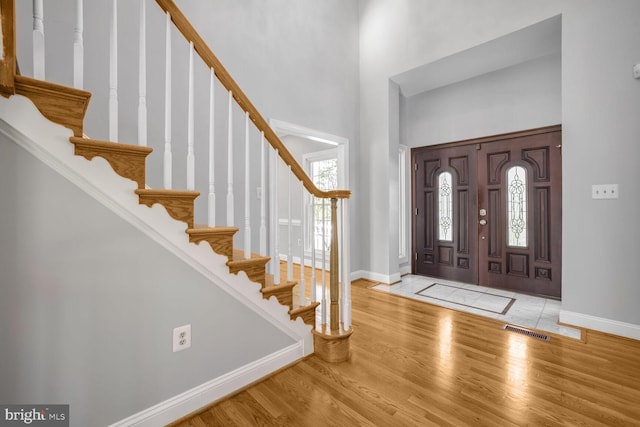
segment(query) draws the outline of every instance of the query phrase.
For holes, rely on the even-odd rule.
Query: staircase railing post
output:
[[[260,143],[261,151],[261,165],[260,174],[261,178],[260,193],[260,245],[260,255],[267,255],[267,237],[266,214],[266,208],[267,190],[266,185],[267,181],[266,170],[266,144],[263,131],[261,131],[261,139]]]
[[[16,43],[15,20],[15,0],[0,0],[0,22],[2,34],[2,46],[0,46],[2,50],[0,58],[0,93],[4,96],[12,96],[15,92],[14,81],[16,73]]]
[[[227,205],[227,226],[234,227],[234,207],[233,160],[233,95],[232,91],[228,91],[228,125],[227,162],[228,160],[227,169],[227,197],[226,201]]]
[[[208,167],[209,179],[208,208],[208,222],[209,226],[214,227],[216,224],[216,206],[215,183],[215,73],[213,68],[210,68],[209,111],[209,169]]]
[[[167,11],[165,23],[165,93],[164,116],[164,144],[163,181],[165,189],[172,189],[172,61],[171,26],[171,16]]]
[[[112,0],[112,14],[110,24],[109,75],[109,140],[114,142],[118,141],[118,17],[117,0]]]
[[[349,217],[349,212],[348,210],[349,200],[344,198],[342,201],[342,256],[342,276],[343,274],[341,293],[341,304],[340,302],[342,317],[343,327],[345,330],[349,330],[351,326],[351,289],[350,266],[350,240]]]
[[[76,0],[76,19],[74,31],[74,57],[73,86],[78,89],[82,89],[83,87],[84,56],[83,33],[83,0]]]
[[[187,189],[191,191],[195,190],[195,156],[194,152],[195,136],[195,108],[194,55],[195,50],[193,42],[190,42],[189,46],[188,69],[188,97],[187,130]]]
[[[244,201],[245,206],[244,219],[244,255],[247,259],[251,258],[251,204],[250,206],[251,199],[250,192],[251,186],[250,177],[250,170],[251,166],[250,159],[250,130],[249,126],[250,120],[249,113],[246,111],[245,116],[245,174],[244,178],[245,182]]]
[[[146,0],[140,0],[139,29],[139,51],[138,55],[139,61],[139,74],[138,82],[139,86],[138,115],[138,144],[141,146],[147,146],[147,121],[148,117],[147,112],[147,97],[146,93],[147,79],[146,29]]]
[[[45,80],[45,51],[44,28],[44,15],[43,0],[33,0],[33,77],[40,80]]]
[[[338,330],[340,321],[339,316],[339,256],[338,231],[337,210],[337,198],[331,198],[331,230],[330,267],[330,327],[332,331]]]

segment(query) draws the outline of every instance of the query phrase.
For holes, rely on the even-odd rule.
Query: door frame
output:
[[[411,163],[413,170],[411,177],[411,273],[415,275],[416,269],[416,259],[417,255],[416,238],[417,221],[416,211],[417,207],[416,202],[416,153],[431,150],[438,150],[455,147],[469,145],[475,145],[479,147],[480,144],[504,140],[524,137],[544,134],[554,132],[561,132],[562,124],[554,125],[514,132],[500,134],[445,143],[427,146],[411,148]],[[478,270],[475,283],[479,283],[479,270]],[[476,249],[476,262],[478,262],[479,253]]]
[[[326,144],[332,149],[337,151],[338,167],[338,184],[339,188],[350,189],[350,170],[349,166],[350,162],[349,156],[350,146],[350,142],[348,138],[336,135],[273,118],[269,118],[269,126],[275,131],[279,138],[290,135]],[[270,149],[267,156],[268,172],[268,206],[269,211],[268,240],[268,253],[272,255],[275,251],[275,240],[271,231],[276,230],[280,225],[280,218],[276,218],[275,212],[275,208],[277,201],[269,196],[274,194],[277,183],[276,168],[270,165],[277,165],[280,160],[276,157],[275,150]],[[274,271],[278,264],[273,262],[268,264],[268,269],[270,274],[274,274]],[[286,258],[282,253],[277,255],[282,259]]]

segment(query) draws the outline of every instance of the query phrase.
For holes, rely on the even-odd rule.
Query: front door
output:
[[[558,298],[561,297],[561,135],[558,131],[480,144],[478,156],[479,236],[479,284]]]
[[[415,244],[414,273],[438,277],[444,277],[463,282],[475,283],[477,279],[477,209],[476,150],[474,146],[467,145],[447,149],[414,151],[415,178],[414,183],[414,206],[417,217],[415,224]]]
[[[561,294],[561,129],[557,126],[542,129],[469,141],[444,147],[424,147],[413,150],[414,170],[414,249],[413,272],[419,274],[493,287],[559,298]]]

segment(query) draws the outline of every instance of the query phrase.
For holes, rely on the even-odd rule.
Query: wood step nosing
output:
[[[42,80],[35,79],[24,75],[16,75],[15,80],[16,94],[20,91],[36,91],[52,97],[61,97],[75,99],[78,101],[85,101],[91,97],[92,93],[88,91],[67,86]]]
[[[148,147],[114,142],[91,139],[91,138],[78,137],[72,136],[70,140],[73,144],[96,150],[142,156],[146,156],[152,152],[154,148]]]

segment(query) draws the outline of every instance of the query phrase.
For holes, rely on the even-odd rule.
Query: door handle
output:
[[[487,222],[485,219],[481,219],[479,222],[479,224],[484,226],[485,224],[486,226]]]

